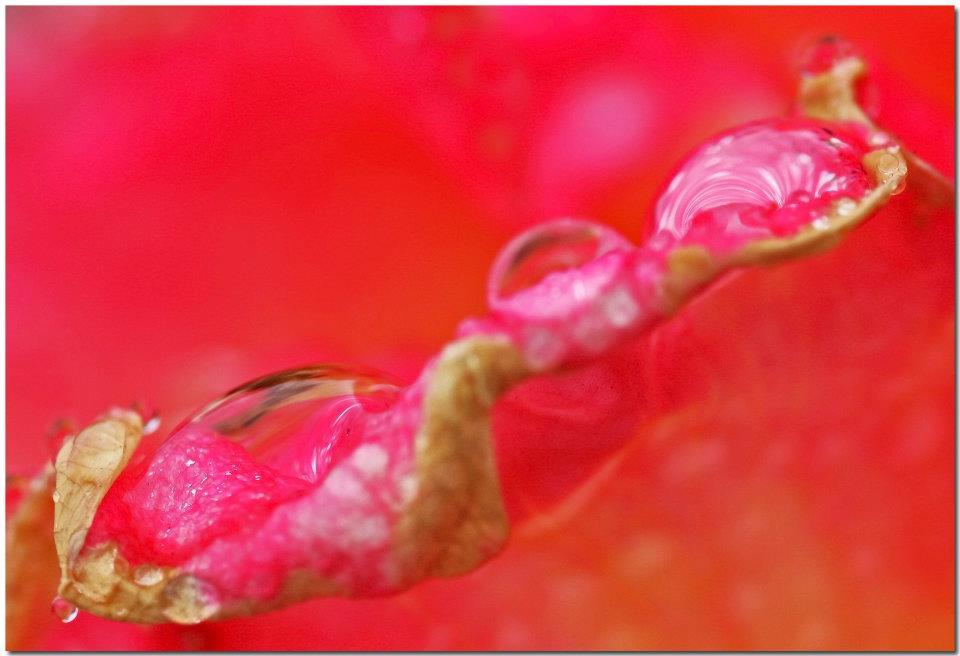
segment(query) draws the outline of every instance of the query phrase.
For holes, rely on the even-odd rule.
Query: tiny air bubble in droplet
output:
[[[64,623],[69,623],[75,620],[78,616],[79,610],[76,606],[61,597],[57,596],[54,599],[51,605],[51,611]]]

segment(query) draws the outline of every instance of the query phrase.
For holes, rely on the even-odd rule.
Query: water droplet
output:
[[[877,167],[880,173],[885,174],[893,174],[897,172],[900,166],[900,161],[898,157],[891,153],[884,153],[879,159],[877,163]]]
[[[812,222],[812,227],[816,230],[820,231],[827,230],[830,226],[830,221],[825,217],[820,217]]]
[[[163,590],[161,603],[163,615],[173,622],[180,624],[195,624],[210,618],[219,611],[220,605],[216,594],[212,586],[199,579],[190,575],[182,575],[169,583]]]
[[[59,503],[61,499],[60,491],[56,490],[55,489],[52,495],[52,499],[54,503]]]
[[[397,397],[400,388],[378,373],[357,371],[330,365],[309,367],[280,372],[257,379],[235,389],[197,413],[172,432],[167,440],[175,439],[186,430],[206,429],[240,445],[258,461],[283,474],[316,483],[333,464],[356,448],[358,437],[349,430],[359,416],[387,409]],[[192,458],[184,460],[185,467],[196,467],[203,464]],[[254,473],[253,477],[259,480],[260,474]]]
[[[488,284],[488,300],[492,308],[497,309],[505,301],[522,291],[535,286],[552,273],[579,267],[611,251],[631,247],[630,243],[614,231],[604,226],[577,219],[562,219],[532,228],[512,240],[503,250],[493,266]],[[583,281],[573,280],[571,294],[585,294],[587,290],[574,286]]]
[[[58,596],[53,599],[51,606],[51,611],[64,623],[69,623],[74,621],[78,617],[79,610],[76,606],[60,596]]]
[[[834,133],[815,123],[771,121],[742,126],[732,134],[733,140],[710,155],[706,151],[723,140],[715,140],[695,150],[683,164],[684,183],[668,189],[657,202],[655,210],[654,234],[670,233],[679,239],[705,246],[711,251],[729,247],[731,242],[759,238],[763,232],[787,235],[808,224],[816,215],[815,201],[827,194],[860,198],[870,187],[872,182],[859,163],[864,154],[861,144],[845,142]],[[776,205],[779,211],[770,211]]]
[[[163,574],[162,570],[156,567],[148,565],[141,565],[136,567],[133,573],[133,577],[136,584],[140,586],[147,587],[160,583],[163,579]]]

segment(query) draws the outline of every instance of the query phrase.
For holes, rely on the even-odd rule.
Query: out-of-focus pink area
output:
[[[165,430],[212,397],[256,375],[313,361],[357,362],[410,379],[466,315],[482,313],[487,269],[509,237],[538,221],[568,214],[591,217],[639,240],[660,188],[681,156],[715,132],[789,109],[802,49],[824,33],[842,33],[865,53],[874,71],[878,121],[947,175],[954,175],[954,14],[950,8],[635,9],[631,8],[14,8],[7,9],[7,461],[10,472],[33,473],[49,455],[43,433],[61,415],[86,421],[108,406],[143,398],[161,408]],[[522,529],[499,560],[461,580],[432,583],[398,598],[357,602],[320,600],[266,616],[189,628],[128,626],[83,615],[67,626],[50,617],[43,649],[165,649],[953,648],[953,218],[950,212],[923,214],[909,191],[833,254],[773,271],[752,271],[716,290],[661,333],[650,371],[650,415],[632,447],[563,512]]]

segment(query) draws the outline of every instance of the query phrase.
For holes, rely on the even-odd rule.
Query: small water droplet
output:
[[[61,499],[61,495],[60,495],[59,491],[55,490],[54,491],[52,495],[52,499],[54,503],[59,503]]]
[[[58,596],[53,599],[51,606],[51,611],[64,623],[69,623],[74,621],[77,617],[79,613],[79,609],[74,605],[62,597]]]
[[[900,161],[898,157],[891,153],[884,153],[879,159],[877,163],[877,167],[880,172],[884,174],[893,174],[897,172],[900,166]]]
[[[183,575],[170,582],[164,589],[162,595],[162,611],[165,617],[174,622],[181,624],[195,624],[210,618],[220,610],[218,598],[213,588],[208,584],[190,575]]]
[[[163,580],[163,573],[159,568],[148,565],[140,565],[134,570],[133,577],[136,584],[145,587],[155,585]]]
[[[820,217],[812,222],[812,227],[816,230],[821,231],[825,230],[829,228],[830,224],[829,220],[825,217]]]
[[[604,226],[577,219],[562,219],[532,228],[512,240],[503,250],[492,268],[488,286],[488,302],[495,309],[520,292],[535,286],[552,273],[577,268],[613,250],[630,247],[629,242],[614,231]],[[574,280],[571,295],[585,295],[582,281]]]

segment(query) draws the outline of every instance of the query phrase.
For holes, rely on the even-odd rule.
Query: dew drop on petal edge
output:
[[[64,623],[69,623],[74,621],[77,617],[79,613],[79,609],[74,605],[61,597],[57,596],[52,602],[51,607],[51,611]]]
[[[518,236],[503,249],[492,269],[488,289],[489,303],[496,308],[500,302],[536,285],[551,273],[576,268],[613,250],[631,246],[626,240],[605,226],[577,219],[560,219],[536,227]]]
[[[210,429],[220,437],[241,445],[259,463],[270,466],[279,473],[313,483],[335,462],[350,434],[356,419],[363,414],[385,410],[396,399],[399,388],[377,373],[363,372],[332,365],[321,365],[284,371],[259,378],[233,390],[201,410],[174,431],[168,439],[174,439],[185,432]]]

